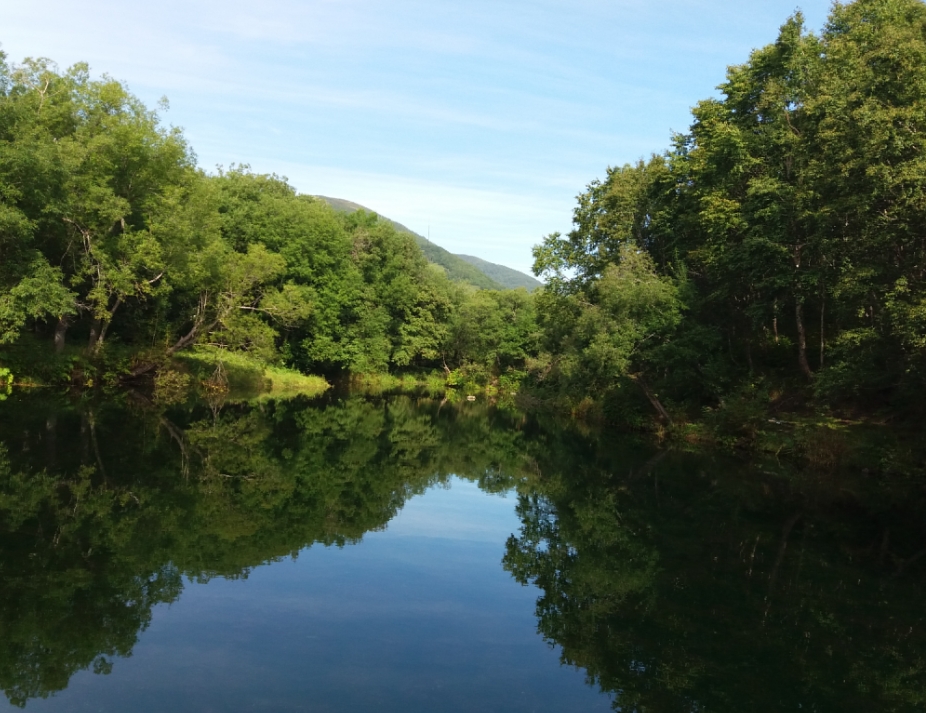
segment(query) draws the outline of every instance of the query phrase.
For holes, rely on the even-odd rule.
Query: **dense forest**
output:
[[[580,196],[569,236],[551,235],[535,251],[535,268],[548,282],[536,305],[552,370],[562,389],[615,394],[614,409],[625,408],[617,388],[635,380],[664,419],[692,407],[721,409],[733,399],[792,409],[802,404],[915,418],[922,414],[926,369],[926,77],[926,6],[918,0],[862,0],[835,6],[821,35],[806,32],[799,13],[782,26],[777,41],[752,53],[747,63],[730,68],[718,98],[701,101],[694,109],[691,131],[673,137],[671,150],[642,162],[612,169]]]
[[[44,335],[59,353],[76,341],[83,360],[118,379],[139,377],[161,368],[177,353],[200,344],[245,353],[265,362],[279,362],[304,371],[381,371],[397,367],[458,365],[461,353],[474,354],[470,326],[455,323],[462,314],[477,318],[488,304],[500,316],[510,303],[529,312],[527,294],[478,293],[428,263],[412,237],[369,213],[338,214],[322,200],[298,194],[282,177],[255,174],[240,166],[209,176],[195,166],[195,156],[180,131],[162,126],[158,117],[113,79],[92,80],[85,65],[60,73],[50,62],[27,60],[22,65],[0,67],[0,196],[0,285],[0,341],[9,344]]]
[[[799,13],[782,25],[777,39],[728,71],[716,97],[696,104],[689,132],[672,136],[669,150],[632,165],[612,168],[578,197],[571,233],[550,235],[534,249],[535,273],[546,282],[540,290],[478,290],[428,262],[413,237],[369,212],[339,213],[321,199],[299,194],[285,179],[236,166],[208,175],[183,137],[113,78],[92,79],[85,64],[61,72],[47,59],[0,64],[0,367],[18,377],[67,380],[78,385],[118,385],[172,371],[175,357],[193,348],[242,352],[257,361],[317,374],[437,371],[450,386],[529,395],[532,401],[633,426],[670,430],[699,421],[742,440],[770,421],[807,416],[914,424],[922,416],[926,366],[926,5],[919,0],[860,0],[835,5],[821,33],[808,32]]]

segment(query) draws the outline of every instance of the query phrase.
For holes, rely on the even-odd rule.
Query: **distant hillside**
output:
[[[478,257],[460,254],[454,255],[476,267],[484,274],[496,282],[508,289],[523,287],[530,292],[542,285],[540,281],[522,272],[497,264],[486,261]]]
[[[333,207],[337,212],[350,213],[359,210],[364,210],[368,212],[373,212],[363,206],[347,200],[337,198],[333,198],[325,196],[314,196],[323,200]]]
[[[477,268],[441,247],[429,241],[425,238],[409,230],[404,229],[415,238],[428,260],[443,267],[451,279],[468,283],[480,288],[496,290],[504,289],[503,285],[495,281]],[[389,221],[399,229],[403,227],[393,221]]]
[[[476,257],[453,254],[397,222],[382,216],[378,216],[398,230],[411,234],[415,238],[426,258],[431,262],[443,267],[451,279],[468,283],[484,289],[512,289],[518,287],[526,287],[529,291],[542,284],[529,276],[509,268],[486,261]],[[361,205],[348,200],[323,196],[318,196],[338,211],[350,213],[359,210],[375,212]]]

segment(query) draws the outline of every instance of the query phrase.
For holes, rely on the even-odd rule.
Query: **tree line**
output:
[[[669,150],[637,163],[611,169],[579,196],[571,233],[550,235],[535,250],[535,272],[548,283],[537,304],[551,378],[562,392],[610,395],[614,414],[633,413],[628,392],[645,401],[666,421],[678,412],[723,408],[734,401],[795,406],[800,402],[857,411],[921,414],[926,372],[926,6],[921,0],[859,0],[834,6],[821,34],[809,33],[799,12],[782,26],[775,42],[753,52],[745,64],[730,67],[717,97],[697,103],[689,132],[673,136]]]
[[[467,382],[531,394],[577,412],[592,407],[612,421],[638,424],[710,418],[750,428],[773,412],[815,410],[899,416],[911,424],[922,412],[926,365],[926,7],[920,0],[859,0],[835,5],[821,33],[807,32],[800,12],[783,24],[776,40],[729,70],[717,97],[697,103],[689,132],[674,135],[668,151],[610,170],[578,197],[572,232],[547,236],[534,250],[534,271],[546,284],[534,293],[474,289],[449,279],[441,268],[428,262],[410,236],[368,213],[338,214],[322,201],[299,193],[280,176],[254,174],[245,165],[205,174],[183,136],[111,78],[91,79],[85,64],[60,72],[49,61],[0,62],[0,344],[20,344],[36,331],[63,352],[77,344],[90,363],[115,362],[119,378],[141,377],[162,367],[178,352],[201,344],[240,352],[307,372],[443,369],[451,386]]]
[[[482,292],[450,280],[441,268],[428,263],[413,238],[370,213],[338,214],[324,200],[300,194],[282,177],[256,174],[241,165],[209,175],[196,166],[196,156],[179,129],[164,126],[159,117],[113,78],[92,79],[85,64],[61,72],[48,60],[27,60],[13,67],[0,57],[0,293],[0,344],[14,343],[37,331],[61,353],[76,343],[90,362],[117,359],[121,377],[139,377],[158,369],[174,354],[199,344],[244,351],[265,362],[280,362],[303,371],[353,370],[366,373],[405,367],[455,367],[473,339],[459,318],[490,303],[503,313],[511,304],[529,311],[527,294]]]

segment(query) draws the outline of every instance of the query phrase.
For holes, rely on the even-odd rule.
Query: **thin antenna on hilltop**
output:
[[[430,225],[428,225],[428,239],[430,242]]]

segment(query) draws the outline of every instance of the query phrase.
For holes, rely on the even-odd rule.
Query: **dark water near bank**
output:
[[[794,472],[775,462],[745,464],[728,458],[661,451],[622,436],[597,434],[476,403],[456,405],[404,397],[160,408],[138,397],[98,403],[19,394],[0,404],[0,699],[0,710],[131,711],[908,711],[926,710],[926,493],[921,485],[858,473]]]

